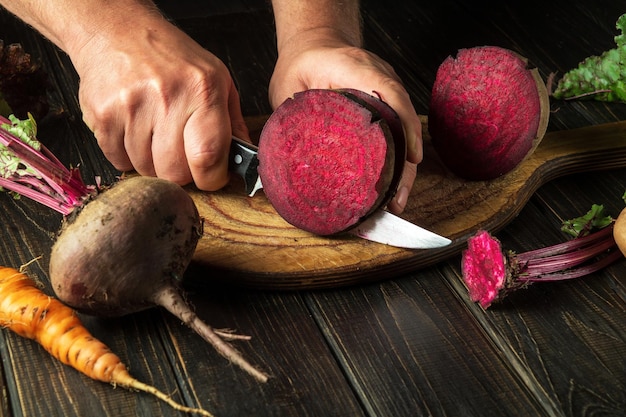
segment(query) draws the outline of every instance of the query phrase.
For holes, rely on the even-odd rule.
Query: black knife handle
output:
[[[258,178],[258,160],[257,156],[258,152],[258,148],[252,144],[235,137],[232,137],[230,148],[229,161],[229,170],[234,173],[242,177],[244,181],[246,191],[249,195],[253,191]]]

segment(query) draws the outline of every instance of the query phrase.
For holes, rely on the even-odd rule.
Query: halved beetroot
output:
[[[345,231],[357,225],[376,209],[387,204],[393,195],[398,185],[405,156],[405,143],[398,117],[389,106],[377,98],[356,90],[337,90],[313,89],[298,93],[280,105],[268,120],[262,131],[259,142],[259,172],[267,198],[282,217],[294,226],[319,235],[330,235]],[[381,112],[389,118],[389,122],[382,116]],[[395,137],[390,126],[397,132]],[[398,125],[401,136],[397,137]]]
[[[529,68],[527,60],[513,51],[493,46],[486,46],[459,50],[456,57],[449,57],[439,66],[431,97],[428,126],[433,145],[444,163],[452,172],[463,178],[473,180],[490,180],[507,173],[514,168],[536,148],[546,131],[549,114],[549,98],[546,87],[536,68]]]

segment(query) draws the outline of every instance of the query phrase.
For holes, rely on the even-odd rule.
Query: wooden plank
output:
[[[219,58],[229,67],[231,74],[240,94],[242,110],[245,117],[270,114],[271,110],[268,99],[268,87],[277,55],[274,35],[273,16],[268,8],[250,13],[237,13],[210,18],[187,18],[177,21],[178,25],[197,42]]]
[[[362,402],[371,415],[403,417],[428,416],[517,416],[522,415],[545,416],[552,415],[549,406],[541,403],[511,370],[510,365],[485,335],[485,331],[464,305],[450,295],[450,291],[436,268],[430,268],[421,274],[386,282],[330,292],[315,292],[309,298],[311,306]]]
[[[266,11],[270,10],[270,4],[264,0],[232,0],[227,2],[216,0],[211,0],[199,2],[194,0],[158,0],[154,3],[170,18],[174,20],[179,21],[189,18],[208,18],[218,16],[230,16],[243,13],[255,13],[259,11]]]
[[[53,417],[72,416],[123,416],[140,415],[169,416],[180,415],[164,403],[147,394],[132,392],[100,382],[93,381],[55,360],[34,342],[6,333],[6,350],[1,353],[9,355],[12,385],[15,391],[10,391],[10,402],[13,415],[18,416],[44,415]],[[162,356],[156,325],[150,325],[150,316],[138,316],[124,320],[124,326],[117,325],[99,326],[86,319],[86,324],[95,336],[107,343],[112,350],[117,353],[130,368],[131,372],[136,378],[156,386],[169,394],[177,401],[181,401],[181,390],[171,369],[166,361],[161,361]]]
[[[254,363],[271,373],[272,377],[266,385],[260,384],[216,354],[209,345],[174,318],[166,315],[165,319],[158,310],[137,314],[125,319],[107,320],[85,318],[85,322],[95,336],[107,343],[129,366],[134,375],[144,381],[149,381],[169,393],[177,393],[174,399],[186,398],[186,404],[199,405],[222,416],[262,413],[257,415],[288,416],[308,416],[329,415],[335,412],[353,416],[363,415],[360,405],[356,400],[302,300],[295,293],[289,296],[231,292],[217,288],[205,288],[189,297],[199,315],[218,328],[235,328],[238,332],[252,336],[252,341],[237,343],[238,349]],[[83,415],[132,416],[137,412],[158,416],[180,415],[158,401],[144,394],[131,393],[89,380],[57,362],[32,342],[7,333],[8,342],[2,357],[11,357],[12,404],[17,415],[79,416]],[[207,296],[210,290],[214,290],[215,297]],[[34,396],[33,385],[39,388]]]

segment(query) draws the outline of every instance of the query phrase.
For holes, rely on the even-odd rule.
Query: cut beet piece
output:
[[[281,216],[292,225],[319,235],[330,235],[344,231],[356,225],[376,209],[387,203],[399,178],[396,174],[395,152],[396,146],[388,123],[373,106],[349,91],[313,89],[298,93],[280,105],[268,120],[261,134],[259,144],[259,171],[266,196]]]
[[[514,168],[534,150],[545,133],[549,115],[549,97],[544,83],[536,70],[528,67],[527,60],[514,52],[500,47],[485,46],[459,50],[456,58],[450,56],[439,66],[431,97],[428,127],[435,148],[445,165],[458,176],[472,180],[490,180],[507,173]]]

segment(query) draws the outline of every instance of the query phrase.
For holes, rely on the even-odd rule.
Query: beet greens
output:
[[[626,103],[626,13],[618,18],[616,26],[622,33],[615,37],[616,47],[606,51],[598,56],[590,56],[579,63],[578,67],[566,72],[559,81],[553,94],[553,98],[562,99],[592,98],[598,101],[617,102]]]

